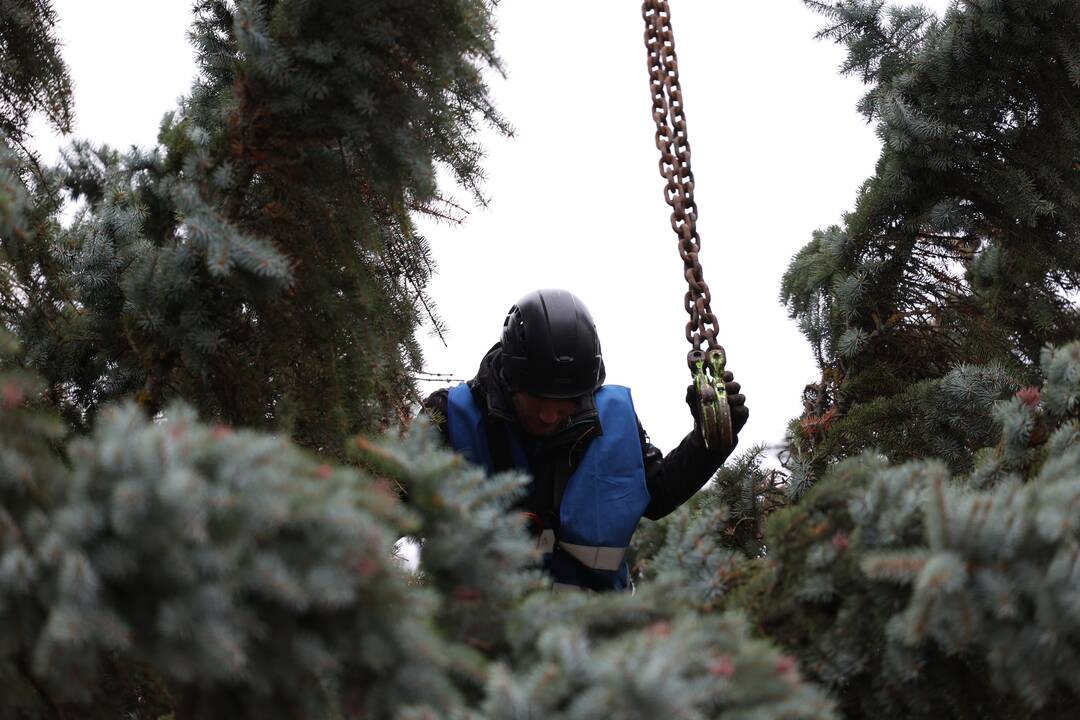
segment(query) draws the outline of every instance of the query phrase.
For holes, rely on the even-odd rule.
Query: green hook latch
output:
[[[718,347],[707,351],[695,350],[688,353],[687,359],[697,396],[700,423],[702,435],[707,448],[730,448],[733,443],[733,435],[730,410],[723,378],[726,361],[726,356],[722,348]]]

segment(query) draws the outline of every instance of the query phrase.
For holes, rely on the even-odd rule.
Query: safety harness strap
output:
[[[541,533],[537,541],[537,550],[542,554],[547,554],[553,552],[556,540],[554,531],[551,529],[544,529]]]

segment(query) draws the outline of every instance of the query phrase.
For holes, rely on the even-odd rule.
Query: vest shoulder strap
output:
[[[466,382],[449,389],[448,398],[447,424],[451,447],[472,463],[485,467],[489,474],[516,468],[527,469],[527,460],[523,449],[504,422],[488,422],[471,389]]]

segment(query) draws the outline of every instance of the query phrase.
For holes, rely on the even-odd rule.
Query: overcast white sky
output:
[[[540,287],[564,287],[584,298],[597,323],[611,382],[632,386],[639,416],[656,444],[666,451],[676,445],[691,423],[683,398],[687,381],[683,274],[657,168],[639,1],[609,0],[558,4],[505,0],[498,6],[498,44],[509,78],[491,77],[497,104],[517,129],[514,139],[486,136],[489,208],[473,210],[462,226],[422,224],[439,261],[439,273],[430,290],[449,329],[446,348],[434,337],[425,338],[428,370],[467,379],[498,335],[505,312],[521,295]],[[812,38],[823,20],[795,0],[760,0],[739,3],[710,0],[670,0],[695,172],[704,271],[733,371],[747,394],[751,415],[740,445],[781,442],[787,421],[801,412],[800,390],[817,375],[809,347],[777,301],[782,271],[814,229],[837,223],[853,203],[857,187],[873,170],[880,143],[853,107],[864,89],[856,79],[837,76],[843,49]],[[161,117],[189,87],[195,68],[185,34],[190,17],[188,0],[53,0],[76,93],[76,135],[118,147],[153,144]],[[49,158],[60,141],[41,131],[37,144]],[[943,11],[948,0],[933,0],[921,4]]]

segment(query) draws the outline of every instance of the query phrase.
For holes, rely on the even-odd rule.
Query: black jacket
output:
[[[532,479],[520,509],[544,519],[543,527],[557,526],[558,511],[563,491],[592,438],[603,433],[593,399],[590,395],[583,398],[577,411],[555,435],[526,443]],[[651,444],[639,420],[638,425],[647,485],[652,500],[643,515],[654,520],[664,517],[692,497],[713,475],[733,449],[712,452],[706,448],[697,427],[687,434],[678,447],[665,456]],[[507,436],[500,424],[516,422],[509,391],[500,375],[501,348],[497,343],[485,356],[476,377],[468,382],[478,407],[483,409],[496,470],[511,469],[513,464],[509,449],[501,439]],[[447,444],[449,440],[447,423],[448,389],[441,389],[431,394],[424,402],[425,411],[439,427]],[[604,373],[601,368],[599,385],[603,383]]]

